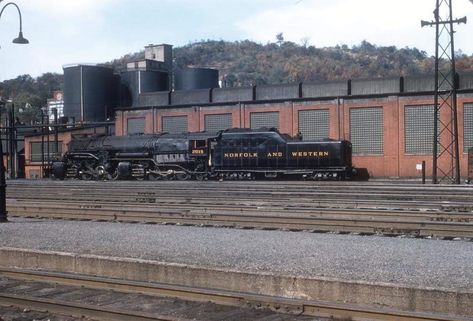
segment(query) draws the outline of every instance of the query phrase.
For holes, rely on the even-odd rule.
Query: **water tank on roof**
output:
[[[116,92],[114,89],[114,82],[113,69],[94,65],[72,65],[63,67],[64,71],[64,117],[75,118],[75,121],[86,122],[103,121],[110,117],[113,117],[116,104]]]
[[[217,88],[219,87],[218,82],[218,70],[206,68],[184,68],[176,71],[175,76],[174,90],[191,90],[200,89]]]
[[[160,71],[143,71],[138,70],[134,71],[129,71],[121,73],[120,99],[121,105],[126,107],[135,106],[138,104],[138,100],[139,94],[150,92],[165,91],[169,90],[168,73]]]

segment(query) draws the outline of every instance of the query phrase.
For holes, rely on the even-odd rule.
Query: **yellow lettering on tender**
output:
[[[268,152],[267,157],[282,157],[283,155],[283,153],[281,152]]]
[[[302,151],[300,152],[291,152],[291,156],[294,157],[328,157],[329,155],[329,151]],[[282,153],[278,153],[278,156],[281,157],[282,155]],[[268,157],[270,157],[271,152],[270,154],[269,152]],[[275,154],[276,153],[271,153],[273,154]]]
[[[257,158],[258,156],[257,152],[253,153],[244,152],[246,153],[240,152],[241,153],[235,152],[227,152],[223,154],[224,159],[225,158],[243,158],[241,157],[248,158]]]

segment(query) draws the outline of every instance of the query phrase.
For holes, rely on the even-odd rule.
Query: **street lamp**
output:
[[[6,199],[6,186],[5,175],[4,158],[2,142],[1,135],[1,130],[0,132],[0,222],[7,222]],[[12,5],[16,7],[19,15],[20,28],[18,37],[11,41],[16,44],[27,44],[30,42],[25,38],[23,37],[22,28],[22,19],[21,12],[18,6],[14,2],[10,2],[3,6],[0,12],[0,19],[4,11],[7,6]],[[2,102],[4,101],[0,101],[0,105],[5,103]],[[0,0],[0,4],[1,2],[4,0]]]
[[[23,37],[22,26],[22,17],[21,12],[18,6],[13,2],[10,2],[3,6],[3,7],[0,12],[0,19],[2,15],[4,10],[10,5],[11,5],[15,6],[18,12],[19,16],[19,22],[20,26],[19,33],[18,37],[12,40],[12,43],[19,44],[27,44],[30,42],[25,38]],[[4,0],[0,0],[0,4],[2,1]]]

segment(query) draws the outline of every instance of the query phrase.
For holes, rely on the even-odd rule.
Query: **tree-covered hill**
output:
[[[41,108],[46,105],[47,99],[52,98],[53,92],[57,90],[61,90],[63,85],[63,75],[55,73],[46,73],[36,78],[33,78],[29,75],[21,75],[14,79],[4,81],[0,83],[0,97],[7,99],[12,99],[15,105],[16,112],[19,117],[21,122],[28,123],[32,123],[40,120]],[[23,113],[17,113],[21,108]]]
[[[303,81],[324,81],[344,79],[369,78],[414,75],[433,73],[434,69],[434,59],[416,48],[397,48],[393,46],[384,47],[374,45],[366,41],[350,48],[344,45],[334,47],[318,48],[304,44],[298,44],[283,40],[282,34],[278,34],[276,43],[262,44],[247,40],[233,42],[208,40],[193,43],[180,47],[174,48],[174,65],[179,68],[187,66],[200,67],[206,67],[218,69],[221,77],[226,80],[227,86],[239,86],[296,82]],[[457,53],[457,67],[460,72],[473,72],[473,57]],[[130,54],[109,63],[114,66],[119,66],[128,61],[143,59],[144,51]]]
[[[350,48],[344,44],[335,47],[317,48],[306,43],[298,44],[288,41],[284,41],[283,34],[278,34],[274,43],[261,44],[248,40],[234,42],[209,40],[197,42],[174,48],[174,64],[177,69],[188,66],[214,68],[219,70],[220,76],[227,86],[240,86],[297,82],[304,81],[323,81],[347,79],[406,76],[433,73],[434,59],[416,48],[402,48],[377,46],[365,41]],[[0,96],[14,99],[18,108],[28,103],[37,113],[40,107],[46,104],[46,100],[51,97],[53,92],[62,88],[63,78],[60,74],[47,73],[34,79],[28,75],[21,75],[14,79],[0,82]],[[144,58],[144,51],[133,53],[104,64],[120,70],[128,62]],[[462,72],[473,72],[473,56],[468,56],[459,52],[457,56],[457,71]]]

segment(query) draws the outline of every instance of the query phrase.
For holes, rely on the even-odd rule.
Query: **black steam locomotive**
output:
[[[203,132],[199,133],[137,135],[133,136],[109,136],[77,138],[72,140],[62,160],[54,163],[52,169],[53,176],[59,179],[79,178],[84,180],[109,179],[126,179],[149,180],[172,179],[182,180],[195,179],[236,179],[273,178],[291,176],[312,179],[350,179],[355,172],[352,166],[352,152],[351,143],[345,140],[302,141],[280,133],[275,129],[252,130],[248,129],[230,129],[216,133]]]

